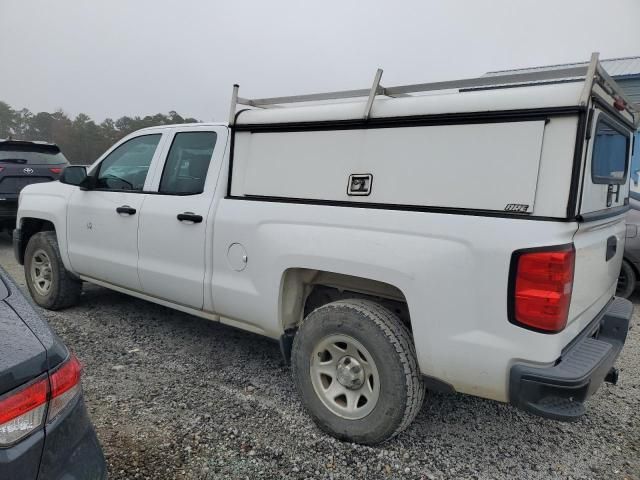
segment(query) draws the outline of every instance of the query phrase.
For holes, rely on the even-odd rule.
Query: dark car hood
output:
[[[45,320],[38,314],[33,306],[10,279],[4,270],[0,268],[0,395],[32,379],[54,367],[66,358],[68,353],[61,341],[52,331]]]

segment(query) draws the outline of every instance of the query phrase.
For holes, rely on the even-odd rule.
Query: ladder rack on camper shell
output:
[[[599,61],[599,54],[594,52],[589,63],[585,66],[563,68],[559,69],[485,77],[388,87],[380,86],[383,69],[377,69],[371,88],[289,96],[253,99],[239,97],[239,85],[234,84],[229,117],[229,126],[234,125],[238,104],[256,108],[277,108],[294,103],[349,99],[361,97],[368,97],[363,114],[363,119],[368,120],[376,95],[391,97],[410,97],[412,93],[419,93],[446,90],[466,90],[507,87],[584,80],[584,86],[580,99],[580,105],[587,107],[595,84],[615,99],[617,109],[628,112],[636,128],[640,127],[640,105],[634,103],[604,69]]]

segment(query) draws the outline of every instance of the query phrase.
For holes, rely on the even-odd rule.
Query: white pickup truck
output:
[[[613,297],[624,250],[631,137],[639,119],[637,111],[593,56],[589,67],[389,88],[380,87],[380,70],[371,89],[258,100],[241,99],[235,86],[229,123],[163,126],[141,130],[121,140],[90,167],[68,167],[59,182],[29,186],[22,191],[14,239],[15,255],[24,266],[28,287],[36,303],[51,310],[69,307],[81,299],[82,282],[90,282],[189,313],[278,339],[306,409],[322,429],[339,438],[371,445],[386,440],[409,425],[421,407],[426,389],[469,394],[505,402],[541,416],[570,421],[585,413],[584,401],[606,380],[616,382],[615,362],[625,341],[632,311],[629,301]]]

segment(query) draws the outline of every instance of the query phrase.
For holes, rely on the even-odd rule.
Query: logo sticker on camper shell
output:
[[[525,204],[507,204],[504,210],[508,212],[521,213],[527,213],[528,209],[529,209],[529,205]]]
[[[372,181],[373,177],[372,174],[351,174],[349,178],[347,193],[350,196],[366,196],[370,195],[372,186]]]

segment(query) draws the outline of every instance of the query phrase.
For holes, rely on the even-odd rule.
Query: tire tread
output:
[[[415,349],[411,334],[408,329],[395,314],[376,302],[365,299],[343,299],[326,304],[317,308],[332,309],[350,309],[369,319],[383,334],[393,347],[397,354],[404,371],[407,399],[402,418],[385,440],[392,438],[407,428],[412,422],[420,411],[425,395],[425,389],[418,366]],[[294,342],[294,350],[298,344]],[[300,326],[305,322],[305,317]]]
[[[56,268],[52,270],[54,271],[57,277],[53,280],[57,283],[56,294],[45,304],[40,303],[32,290],[26,263],[25,261],[25,272],[26,282],[32,297],[39,305],[50,310],[57,310],[70,307],[78,303],[82,292],[82,282],[74,277],[71,273],[67,271],[62,260],[56,235],[54,231],[42,231],[35,234],[31,237],[27,246],[27,252],[35,248],[33,245],[41,242],[48,246],[53,253],[54,257],[52,260],[56,263]]]

